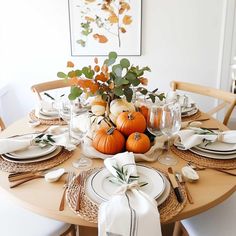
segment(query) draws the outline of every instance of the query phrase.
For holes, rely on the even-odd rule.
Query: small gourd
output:
[[[151,145],[148,136],[142,133],[134,132],[136,133],[132,133],[128,138],[126,142],[126,150],[130,152],[139,153],[145,153],[149,150]]]
[[[144,116],[139,112],[123,112],[118,116],[116,121],[117,129],[121,132],[126,136],[128,136],[133,133],[135,132],[139,132],[142,133],[145,131],[146,127],[146,121]]]
[[[92,144],[95,149],[105,154],[116,154],[123,151],[125,146],[125,139],[123,135],[117,130],[113,127],[109,127],[111,128],[102,128],[97,131],[93,139],[93,140]]]
[[[123,99],[115,99],[111,101],[110,106],[110,116],[112,117],[110,117],[113,123],[116,124],[116,120],[119,115],[120,114],[125,111],[127,111],[131,112],[135,111],[135,107],[134,104],[127,102],[127,100]]]
[[[98,96],[92,101],[91,106],[91,110],[94,115],[99,116],[103,115],[105,113],[107,104],[106,101],[105,101],[100,97],[102,96]]]

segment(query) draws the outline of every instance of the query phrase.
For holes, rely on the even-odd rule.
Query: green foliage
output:
[[[110,101],[118,97],[125,97],[128,102],[132,101],[134,90],[144,95],[154,103],[157,98],[161,100],[164,98],[164,94],[157,94],[157,89],[150,92],[145,88],[143,86],[147,80],[144,76],[145,72],[151,72],[150,68],[146,66],[144,67],[137,66],[131,65],[130,61],[126,58],[122,58],[118,61],[118,56],[116,52],[110,52],[106,58],[103,63],[103,68],[105,65],[106,70],[100,68],[95,70],[95,67],[91,66],[86,66],[81,69],[71,70],[66,74],[62,72],[58,72],[57,77],[65,79],[72,78],[85,79],[89,79],[91,83],[87,83],[88,87],[87,88],[75,86],[71,88],[71,92],[68,99],[74,100],[84,92],[88,93],[91,89],[95,87],[95,91],[89,94],[95,95],[97,94],[101,95],[104,100],[108,100]],[[89,30],[89,22],[83,24],[83,30]]]

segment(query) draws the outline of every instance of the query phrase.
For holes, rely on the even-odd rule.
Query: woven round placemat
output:
[[[67,124],[64,120],[60,119],[61,120],[57,119],[53,119],[47,120],[49,119],[44,119],[40,118],[35,115],[35,110],[32,110],[29,114],[30,119],[34,121],[38,121],[38,120],[40,121],[42,125],[65,125]]]
[[[39,171],[47,169],[52,168],[62,163],[67,160],[72,156],[73,152],[70,152],[64,149],[59,153],[59,154],[52,158],[48,160],[32,163],[22,164],[24,163],[15,163],[9,162],[1,158],[1,155],[0,158],[0,170],[8,172],[22,172],[35,171]]]
[[[195,114],[185,117],[182,117],[181,120],[184,121],[193,120],[199,118],[201,115],[201,111],[198,110]]]
[[[205,167],[214,168],[227,169],[225,170],[235,169],[236,165],[236,158],[232,159],[225,160],[213,159],[201,156],[191,152],[192,151],[185,150],[185,151],[177,149],[175,146],[171,146],[171,151],[177,155],[179,157],[189,162],[191,162],[194,164]]]
[[[84,186],[80,186],[79,181],[79,176],[78,174],[71,182],[67,190],[66,197],[67,202],[69,206],[75,214],[79,215],[83,219],[93,223],[97,223],[97,221],[99,205],[93,201],[85,194],[85,190]],[[181,191],[183,198],[184,196],[184,201],[181,203],[178,202],[176,198],[175,194],[172,188],[171,189],[170,193],[166,200],[159,206],[158,207],[160,215],[160,219],[161,223],[164,223],[168,221],[180,212],[182,211],[185,206],[187,202],[187,197],[183,187],[181,185],[180,187]],[[81,187],[81,206],[79,211],[76,211],[76,207],[79,187]],[[98,169],[93,169],[88,171],[86,175],[88,176],[92,174],[94,172],[100,170]],[[166,175],[166,173],[157,169],[159,171]]]

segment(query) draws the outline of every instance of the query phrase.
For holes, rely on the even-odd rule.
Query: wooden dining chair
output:
[[[36,84],[32,86],[31,87],[32,91],[35,92],[38,96],[40,100],[42,100],[41,93],[47,91],[57,89],[73,86],[72,81],[71,79],[66,80],[62,80],[58,79],[59,80],[55,80],[42,83]]]
[[[236,236],[236,226],[235,222],[236,216],[236,193],[235,193],[222,203],[202,213],[177,223],[176,224],[173,236],[205,236],[203,235],[210,236]]]
[[[236,95],[230,92],[225,91],[214,88],[204,86],[196,84],[184,82],[176,81],[172,81],[171,83],[171,87],[173,91],[180,90],[189,92],[206,96],[210,97],[215,98],[222,101],[219,105],[207,112],[210,115],[212,115],[223,109],[227,109],[225,111],[223,122],[224,125],[228,125],[227,124],[234,108],[236,104]]]
[[[5,125],[1,117],[0,118],[0,131],[1,131],[5,129]]]

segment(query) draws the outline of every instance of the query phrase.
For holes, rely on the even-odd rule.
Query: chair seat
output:
[[[58,236],[66,231],[70,226],[70,224],[50,219],[36,214],[29,211],[18,206],[13,202],[8,199],[5,195],[1,193],[0,196],[0,235],[9,236]]]
[[[234,193],[231,197],[219,205],[205,212],[190,218],[181,221],[187,231],[189,235],[190,236],[235,236],[236,234],[236,221],[235,223],[236,215],[236,193]]]

